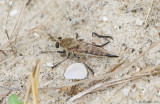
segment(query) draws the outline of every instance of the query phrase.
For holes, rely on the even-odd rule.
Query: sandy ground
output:
[[[155,0],[152,8],[147,19],[148,28],[145,28],[145,24],[148,11],[151,8],[152,0],[88,0],[38,0],[30,0],[31,2],[25,7],[25,1],[19,0],[14,1],[6,0],[0,0],[0,46],[0,50],[2,50],[7,54],[0,53],[0,104],[6,104],[9,95],[16,94],[20,101],[24,101],[24,97],[26,93],[26,89],[29,83],[29,76],[32,71],[32,68],[38,58],[45,57],[40,71],[38,83],[39,90],[38,97],[39,104],[73,104],[148,104],[160,104],[160,75],[152,73],[158,70],[159,72],[160,58],[160,44],[158,43],[160,40],[160,0]],[[55,42],[49,38],[48,34],[50,34],[56,38],[60,36],[64,38],[70,37],[75,38],[77,33],[79,35],[79,39],[84,39],[85,42],[91,43],[102,44],[106,42],[107,40],[96,37],[92,37],[92,32],[96,32],[99,34],[112,36],[115,40],[108,40],[111,42],[103,48],[109,51],[109,52],[120,56],[119,58],[93,57],[85,56],[87,57],[85,61],[94,71],[94,78],[90,72],[86,79],[80,84],[75,87],[71,86],[72,83],[77,81],[67,80],[64,77],[64,73],[67,67],[77,61],[77,59],[69,59],[57,67],[53,69],[51,67],[65,58],[56,53]],[[102,81],[103,80],[95,81],[91,81],[89,84],[84,82],[103,75],[106,75],[104,82],[112,81],[126,77],[128,77],[145,73],[151,73],[149,75],[107,87],[103,86],[103,89],[91,91],[73,102],[68,101],[70,98]],[[114,70],[110,75],[106,74],[111,68],[121,63],[124,62],[123,65]],[[40,53],[43,51],[54,51],[49,53]],[[31,96],[28,103],[32,104],[32,98]],[[10,39],[7,38],[7,32]],[[57,88],[58,84],[61,88]],[[62,85],[67,84],[66,87]],[[74,91],[70,90],[74,88]]]

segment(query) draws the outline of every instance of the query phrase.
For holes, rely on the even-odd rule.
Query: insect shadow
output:
[[[91,43],[84,42],[82,39],[78,39],[78,34],[76,34],[76,39],[72,38],[66,38],[62,39],[62,37],[58,37],[58,39],[56,39],[52,36],[49,33],[50,38],[51,38],[56,42],[55,45],[56,48],[62,47],[63,49],[62,51],[58,51],[56,52],[64,55],[62,56],[66,56],[66,59],[63,60],[58,63],[51,68],[53,68],[57,67],[60,64],[65,61],[69,58],[71,54],[74,54],[75,57],[80,58],[75,54],[82,54],[93,55],[103,57],[118,57],[120,56],[109,54],[111,53],[107,53],[109,52],[102,47],[106,45],[110,42],[105,43],[101,45],[98,45]],[[100,38],[109,38],[113,40],[114,39],[110,36],[105,36],[96,34],[98,33],[93,32],[92,35],[92,36],[96,36]],[[83,62],[84,64],[92,73],[93,74],[94,74],[93,70],[82,60],[81,59],[82,64]]]

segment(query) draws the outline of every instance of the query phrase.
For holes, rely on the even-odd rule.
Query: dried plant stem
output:
[[[34,74],[30,74],[31,83],[33,96],[33,104],[37,104],[38,103],[37,98],[35,85],[33,75]]]
[[[74,96],[69,99],[69,101],[73,101],[87,94],[96,90],[101,87],[105,88],[110,86],[119,84],[130,81],[135,79],[139,79],[138,78],[150,75],[155,74],[160,72],[155,72],[153,73],[149,73],[137,75],[134,76],[124,77],[120,79],[118,79],[111,81],[107,82],[99,83],[93,86],[88,89],[81,92]],[[99,90],[101,90],[100,88]]]
[[[24,104],[27,104],[28,100],[31,90],[31,86],[32,86],[33,98],[34,104],[37,104],[38,102],[37,98],[38,96],[38,78],[41,67],[44,60],[44,57],[42,57],[40,61],[39,58],[36,62],[35,66],[33,67],[31,75],[30,74],[31,79],[31,83],[29,83],[27,90],[26,96],[25,97]]]
[[[148,24],[148,19],[152,9],[153,8],[154,0],[152,0],[152,2],[151,6],[148,11],[145,21],[145,25],[144,25],[146,29]]]
[[[31,89],[31,84],[30,82],[27,88],[27,91],[25,97],[24,104],[27,104],[30,93]],[[32,74],[34,77],[35,74],[38,62],[37,60],[35,65],[32,69]]]
[[[7,59],[1,62],[0,61],[0,65],[1,65],[6,62],[10,60],[11,59],[15,58],[16,57],[11,57]]]
[[[46,5],[39,11],[31,18],[24,23],[23,26],[25,25],[27,25],[27,23],[29,23],[36,17],[41,13],[51,4],[52,0],[51,0],[46,4],[48,5]],[[20,25],[21,29],[20,27],[19,31],[22,31],[20,30],[24,27],[22,27],[21,26],[23,25],[22,24]]]
[[[94,20],[93,21],[92,15],[87,6],[84,0],[82,0],[84,6],[91,20],[92,24],[93,28],[94,26],[94,31],[97,32],[96,26]]]
[[[12,8],[12,3],[9,8],[9,11],[8,12],[6,21],[5,26],[5,31],[8,41],[10,39],[7,29],[8,20],[9,14]],[[9,42],[10,46],[12,49],[13,50],[14,50],[12,46],[10,40]]]
[[[111,96],[110,94],[110,96],[106,101],[105,103],[108,103],[115,94],[127,84],[125,83],[121,85],[116,89],[117,90],[113,92]]]
[[[11,36],[15,34],[16,38],[15,36],[15,45],[17,40],[18,34],[18,30],[16,33],[16,29],[17,29],[17,31],[20,26],[21,20],[24,13],[24,11],[26,7],[27,0],[24,0],[23,3],[22,8],[20,12],[20,14],[18,18],[18,20],[13,31],[12,35]]]

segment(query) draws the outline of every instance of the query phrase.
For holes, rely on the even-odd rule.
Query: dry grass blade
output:
[[[0,61],[0,65],[1,65],[6,62],[16,57],[11,57],[7,59],[1,62]]]
[[[33,104],[37,104],[37,102],[38,104],[36,91],[34,79],[33,77],[33,74],[30,74],[31,83],[33,96]]]
[[[37,98],[36,90],[34,81],[33,74],[30,75],[32,88],[33,98],[33,104],[37,104],[38,103]]]
[[[28,25],[26,24],[29,23],[41,13],[48,7],[49,7],[50,3],[51,5],[52,0],[51,0],[46,4],[48,5],[46,5],[39,11],[31,18],[24,23],[23,26]],[[20,30],[24,27],[22,27],[21,26],[23,25],[22,24],[20,25],[21,29],[20,27],[19,31],[22,31]]]
[[[20,23],[24,9],[25,9],[26,1],[23,1],[23,4],[21,8],[23,8],[21,10],[17,21],[11,34],[11,38],[15,35],[13,34],[17,34],[15,32],[17,31],[15,30],[19,28],[17,27],[21,24]],[[16,37],[17,37],[17,36],[16,35]]]
[[[111,96],[110,94],[110,96],[106,101],[107,104],[115,94],[116,95],[117,92],[121,90],[119,89],[121,89],[127,84],[125,83],[121,85],[116,89],[117,90],[113,92]]]
[[[44,60],[44,56],[39,62],[36,70],[35,77],[35,84],[36,94],[38,97],[38,80],[39,74],[42,64]]]
[[[154,2],[154,0],[153,0],[151,6],[148,11],[145,21],[145,26],[144,24],[145,28],[147,28],[148,24],[148,19],[152,9]]]
[[[27,0],[24,0],[23,3],[22,8],[20,12],[20,14],[18,18],[18,20],[13,31],[12,35],[11,36],[15,34],[16,34],[16,36],[15,39],[15,45],[16,43],[18,35],[18,32],[17,30],[17,33],[16,32],[16,28],[18,30],[19,27],[20,25],[21,20],[24,13],[24,11],[26,7]]]
[[[31,83],[29,83],[27,90],[26,96],[25,97],[24,104],[27,104],[31,89],[31,85],[32,85],[32,89],[33,95],[34,104],[37,104],[38,102],[37,98],[38,94],[38,78],[41,67],[44,60],[44,56],[43,59],[42,57],[40,61],[39,58],[36,62],[34,67],[33,67],[31,75],[30,74],[31,79]],[[33,75],[33,79],[32,77]],[[35,80],[34,78],[35,76]]]
[[[30,82],[27,88],[27,91],[25,97],[24,104],[27,104],[30,93],[31,89],[31,84]],[[35,75],[36,70],[38,63],[38,61],[36,61],[36,63],[34,67],[32,69],[32,74]]]
[[[18,88],[8,87],[4,86],[0,86],[0,88],[2,88],[9,91],[20,91],[20,89]]]
[[[9,11],[8,12],[6,21],[5,26],[5,32],[8,39],[9,41],[9,35],[7,29],[8,20],[9,14],[12,8],[12,3],[9,8]],[[13,48],[10,41],[9,42],[10,46],[12,49],[13,51]]]
[[[96,91],[98,90],[96,89],[101,90],[103,89],[99,87],[101,87],[105,88],[110,86],[119,84],[133,80],[138,78],[150,75],[152,75],[152,73],[145,73],[147,74],[143,74],[132,76],[126,77],[119,79],[114,80],[112,81],[101,83],[99,83],[93,86],[88,89],[81,92],[69,99],[69,101],[73,101],[85,95],[94,91]],[[160,73],[158,72],[154,72],[153,74]]]

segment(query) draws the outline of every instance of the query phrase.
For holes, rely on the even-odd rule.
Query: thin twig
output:
[[[11,36],[14,34],[16,34],[15,40],[15,45],[17,40],[18,34],[18,32],[16,33],[15,32],[17,28],[17,31],[20,26],[21,21],[22,17],[23,14],[26,7],[26,4],[27,0],[24,0],[21,11],[20,10],[20,14],[18,18],[17,24],[15,26],[15,30],[14,30],[12,35]]]
[[[7,28],[8,20],[9,14],[12,8],[12,4],[14,3],[12,3],[9,8],[6,21],[5,26],[5,32],[8,39],[9,40],[10,39]],[[10,40],[9,42],[10,46],[12,49],[13,51],[14,49],[12,46]]]
[[[31,0],[28,0],[27,4],[26,2],[26,6],[28,6],[30,4]]]
[[[145,21],[145,25],[144,25],[146,29],[148,25],[148,19],[152,9],[153,8],[154,0],[152,0],[152,2],[151,6],[148,11]]]
[[[0,61],[0,65],[1,65],[6,62],[10,60],[11,59],[15,58],[16,57],[11,57],[7,59],[1,62]]]
[[[10,87],[4,86],[0,86],[0,88],[10,91],[20,91],[20,89],[18,88]]]
[[[113,92],[112,95],[110,95],[108,99],[107,99],[105,103],[107,103],[112,99],[110,98],[114,98],[113,97],[120,89],[125,88],[123,87],[127,84],[125,83],[121,85],[116,89],[117,90]]]
[[[46,5],[39,11],[31,18],[24,23],[23,26],[25,26],[29,23],[36,17],[41,13],[48,7],[49,7],[49,4],[50,5],[52,0],[50,0],[47,4],[47,5]],[[18,27],[20,27],[22,28],[18,28],[20,29],[17,31],[21,31],[23,27],[20,26],[22,26],[22,24]]]
[[[87,6],[84,0],[82,0],[84,6],[91,20],[92,24],[93,28],[94,26],[94,31],[97,32],[96,26],[94,20],[93,21],[92,15]]]

